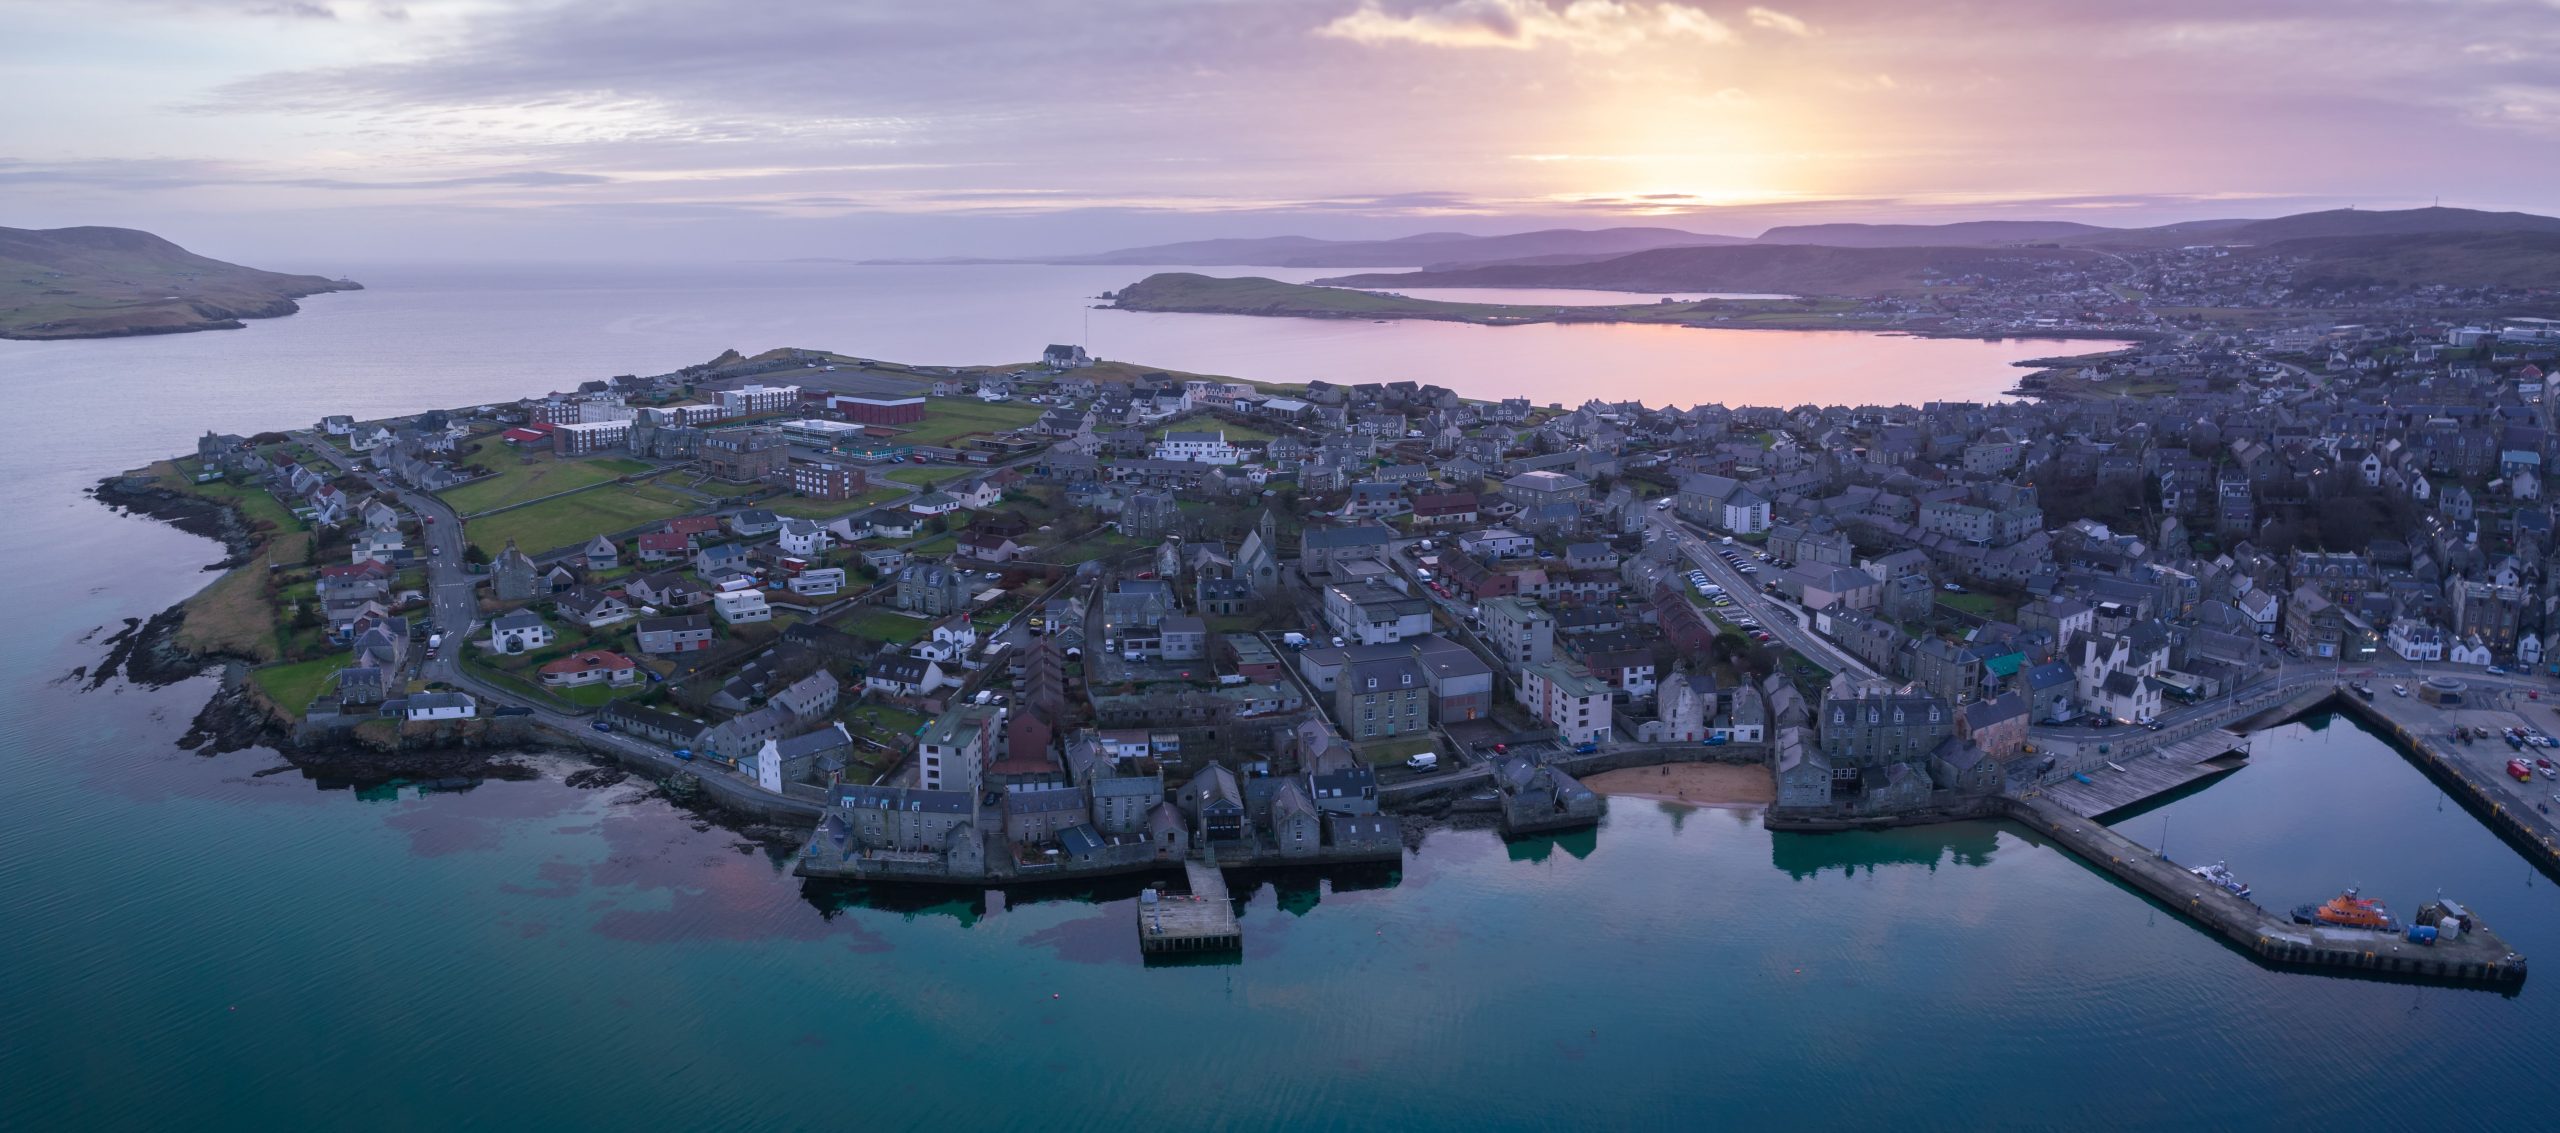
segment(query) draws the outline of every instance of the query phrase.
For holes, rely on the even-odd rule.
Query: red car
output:
[[[2532,778],[2532,767],[2523,759],[2519,758],[2510,760],[2507,766],[2508,773],[2514,778],[2520,781],[2530,782]]]

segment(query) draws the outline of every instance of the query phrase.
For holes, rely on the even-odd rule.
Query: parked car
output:
[[[613,729],[607,722],[599,720],[592,723],[591,726],[593,730],[604,733],[611,733]]]

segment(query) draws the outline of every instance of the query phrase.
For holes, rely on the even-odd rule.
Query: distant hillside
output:
[[[2560,230],[2440,233],[2316,237],[2287,240],[2264,246],[2264,254],[2306,258],[2309,262],[2295,272],[2296,282],[2304,286],[2345,288],[2369,286],[2401,287],[2430,284],[2459,287],[2560,288]]]
[[[2053,241],[2094,236],[2119,230],[2069,221],[2002,221],[1953,222],[1937,225],[1840,223],[1773,227],[1762,234],[1757,242],[1767,244],[1798,244],[1855,247],[1981,246]]]
[[[1803,244],[1660,249],[1585,264],[1504,264],[1411,273],[1368,273],[1316,281],[1333,286],[1401,288],[1448,287],[1543,287],[1655,292],[1691,290],[1815,295],[1860,296],[1917,290],[1942,277],[1974,274],[2010,279],[2098,259],[2099,253],[2075,249],[2018,249],[1939,247],[1845,248]]]
[[[0,338],[33,339],[99,337],[238,328],[240,319],[278,317],[298,311],[294,299],[326,291],[361,289],[355,282],[263,271],[198,256],[158,236],[136,230],[104,227],[78,227],[46,230],[0,228]]]
[[[1403,267],[1444,266],[1552,256],[1607,257],[1656,248],[1748,243],[1745,238],[1648,227],[1621,227],[1596,230],[1558,229],[1490,236],[1437,232],[1379,241],[1344,241],[1295,236],[1205,240],[1124,249],[1087,255],[1041,258],[1030,262],[1070,265],[1161,265],[1307,267]]]
[[[2403,210],[2331,210],[2249,222],[2221,234],[2223,242],[2263,244],[2306,238],[2521,232],[2560,233],[2560,218],[2517,212],[2491,212],[2454,208],[2433,207]]]

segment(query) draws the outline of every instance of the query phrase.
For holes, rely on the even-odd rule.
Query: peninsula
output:
[[[38,230],[0,227],[0,339],[94,338],[240,328],[244,319],[281,317],[298,311],[297,299],[324,292],[362,289],[355,281],[263,271],[200,256],[152,233],[113,227],[78,227]]]
[[[1394,861],[1436,826],[1481,824],[1519,835],[1597,825],[1612,794],[1761,805],[1766,827],[1811,832],[2009,817],[2274,966],[2512,988],[2524,961],[2456,904],[2421,913],[2445,940],[2377,936],[2365,905],[2302,891],[2304,925],[2109,831],[2101,818],[2232,771],[2252,729],[2332,704],[2366,718],[2537,865],[2560,874],[2559,833],[2533,804],[2550,659],[2535,567],[2552,562],[2538,469],[2558,424],[2541,392],[2560,345],[2552,320],[2478,315],[2488,324],[2446,329],[2429,318],[2177,334],[2071,368],[2072,399],[1848,408],[1483,401],[1425,382],[1277,386],[1097,361],[1072,344],[1012,366],[938,368],[788,348],[496,402],[245,436],[208,431],[192,451],[101,484],[100,498],[226,538],[235,568],[182,608],[121,639],[126,665],[236,660],[201,743],[264,739],[342,779],[483,777],[511,770],[446,754],[575,745],[659,778],[674,792],[791,827],[801,877],[964,887],[1181,870],[1189,892],[1140,903],[1143,948],[1233,950],[1219,870]]]

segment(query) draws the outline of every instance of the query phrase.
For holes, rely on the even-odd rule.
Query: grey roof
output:
[[[974,800],[970,793],[912,788],[838,784],[833,790],[833,802],[842,808],[921,813],[970,814]]]

